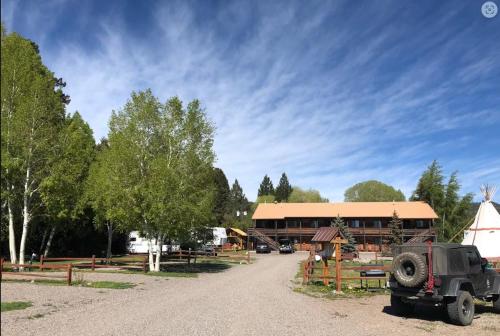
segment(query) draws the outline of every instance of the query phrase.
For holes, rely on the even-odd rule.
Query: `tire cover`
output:
[[[427,279],[428,271],[425,256],[417,254],[413,252],[403,252],[395,257],[393,261],[393,273],[395,277],[399,284],[406,287],[415,287],[419,285]]]

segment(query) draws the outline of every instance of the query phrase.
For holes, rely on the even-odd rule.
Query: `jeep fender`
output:
[[[449,297],[457,296],[459,291],[461,290],[465,290],[469,291],[472,296],[475,296],[475,292],[472,283],[469,279],[465,278],[455,278],[450,281],[448,288],[444,294],[443,292],[443,296],[451,296]],[[498,281],[495,281],[495,286],[497,282]]]

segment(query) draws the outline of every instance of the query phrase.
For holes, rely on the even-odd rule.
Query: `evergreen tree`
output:
[[[245,229],[250,226],[251,222],[251,205],[243,192],[243,190],[236,178],[230,191],[229,212],[226,216],[225,221],[227,226],[231,225],[243,229]]]
[[[344,244],[340,247],[342,248],[342,252],[348,253],[356,251],[356,241],[350,232],[345,224],[343,219],[338,215],[332,223],[331,222],[331,227],[334,227],[339,229],[339,230],[348,242],[347,244]]]
[[[388,227],[390,230],[390,235],[387,240],[386,243],[389,245],[399,245],[403,243],[402,238],[403,230],[402,232],[402,227],[403,223],[399,217],[396,211],[394,211],[391,221],[388,223]]]
[[[292,188],[285,173],[283,173],[281,177],[278,186],[276,187],[275,194],[276,198],[275,196],[276,201],[281,202],[287,202],[292,191]]]
[[[441,167],[437,161],[433,161],[432,163],[422,175],[410,200],[427,202],[434,210],[439,218],[435,221],[435,226],[438,232],[439,240],[443,241],[447,241],[457,233],[466,223],[469,220],[468,215],[472,206],[473,194],[469,193],[460,198],[459,194],[460,186],[456,172],[451,174],[447,184],[444,184],[444,178]]]
[[[224,222],[224,218],[226,214],[230,211],[230,191],[228,182],[226,177],[223,171],[219,168],[214,168],[214,182],[215,186],[214,207],[214,213],[216,221],[219,226]]]
[[[274,195],[275,191],[274,190],[273,184],[271,180],[268,176],[266,173],[259,187],[258,194],[258,196],[270,195]]]

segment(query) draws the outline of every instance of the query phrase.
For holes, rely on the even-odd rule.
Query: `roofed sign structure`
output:
[[[254,242],[269,239],[275,240],[288,239],[302,247],[307,248],[316,232],[323,227],[330,227],[334,219],[339,216],[343,219],[347,228],[356,240],[358,251],[380,251],[388,247],[384,243],[390,232],[388,225],[395,211],[403,222],[403,240],[407,241],[415,237],[435,240],[436,232],[433,227],[433,223],[438,217],[432,208],[425,202],[345,202],[343,203],[262,203],[258,205],[253,217],[253,228],[249,229],[250,240]]]

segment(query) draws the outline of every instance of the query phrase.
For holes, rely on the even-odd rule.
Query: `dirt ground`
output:
[[[306,256],[298,252],[292,255],[259,255],[257,262],[250,265],[237,265],[225,271],[201,275],[197,278],[165,278],[140,275],[84,273],[85,280],[108,280],[132,282],[138,284],[135,288],[121,290],[11,283],[1,283],[1,301],[32,301],[34,306],[24,310],[1,313],[1,335],[226,335],[399,335],[428,335],[432,334],[451,335],[500,335],[500,315],[493,313],[491,306],[483,307],[477,306],[478,313],[471,327],[460,327],[447,324],[439,312],[418,312],[410,318],[402,318],[392,315],[389,308],[389,295],[380,295],[366,298],[332,300],[315,298],[293,291],[293,280],[297,271],[299,261]]]

